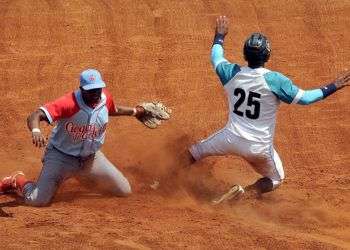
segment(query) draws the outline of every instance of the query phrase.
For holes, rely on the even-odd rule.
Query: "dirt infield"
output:
[[[161,100],[173,109],[173,119],[157,130],[148,130],[134,119],[122,117],[111,120],[107,132],[107,138],[102,152],[130,178],[134,194],[128,198],[105,197],[84,189],[74,180],[67,181],[59,191],[52,206],[45,208],[30,208],[22,205],[9,196],[0,196],[0,244],[11,249],[63,248],[170,249],[350,249],[350,104],[350,89],[345,89],[323,101],[307,107],[281,105],[278,116],[275,144],[284,164],[286,180],[280,189],[259,199],[246,200],[217,207],[210,206],[209,201],[222,190],[237,182],[243,185],[253,182],[258,175],[239,157],[212,157],[179,174],[176,170],[182,167],[182,152],[192,143],[209,135],[226,123],[227,105],[223,90],[210,64],[209,57],[215,19],[219,15],[226,14],[231,20],[229,34],[225,42],[226,58],[239,63],[244,63],[241,53],[243,40],[253,31],[261,31],[271,39],[273,53],[267,68],[280,71],[290,77],[302,88],[314,88],[331,80],[340,72],[350,68],[350,1],[334,0],[251,0],[190,1],[130,0],[45,0],[12,0],[0,2],[1,23],[0,36],[0,74],[2,91],[0,124],[1,158],[0,177],[20,168],[33,180],[40,172],[42,151],[33,147],[25,122],[27,115],[40,105],[76,88],[79,74],[83,69],[93,67],[101,71],[109,89],[118,104],[131,106],[145,100]],[[155,181],[159,181],[159,187],[156,191],[149,186]],[[45,133],[49,134],[51,127],[44,126]]]

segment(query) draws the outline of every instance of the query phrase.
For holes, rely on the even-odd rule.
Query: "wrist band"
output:
[[[321,90],[323,93],[323,97],[325,98],[330,95],[337,91],[337,88],[335,84],[334,83],[330,83],[332,84],[329,84],[321,88]]]
[[[133,108],[133,112],[132,116],[136,116],[137,112],[137,109],[135,108]]]
[[[37,132],[41,133],[41,130],[38,128],[33,128],[32,131],[32,133]]]
[[[223,45],[225,36],[219,33],[216,33],[214,38],[213,45],[218,44],[222,46]]]

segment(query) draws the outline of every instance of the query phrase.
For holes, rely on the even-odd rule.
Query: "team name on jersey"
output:
[[[95,125],[84,125],[76,124],[72,122],[67,122],[65,125],[65,130],[66,130],[68,134],[74,142],[81,141],[88,139],[95,140],[93,139],[97,138],[104,133],[107,127],[107,123],[106,123],[101,127],[100,128]]]

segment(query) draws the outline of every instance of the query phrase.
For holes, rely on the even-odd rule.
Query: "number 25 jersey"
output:
[[[265,143],[272,143],[275,130],[276,114],[280,101],[290,104],[298,102],[303,95],[304,91],[295,86],[292,81],[281,73],[275,72],[262,67],[258,68],[241,67],[237,64],[231,64],[226,60],[217,64],[215,69],[225,90],[228,97],[229,107],[229,119],[226,128],[236,135],[251,141]]]
[[[280,102],[279,98],[272,92],[265,79],[264,75],[270,71],[264,68],[253,69],[248,67],[242,67],[224,86],[224,88],[228,97],[229,109],[229,119],[226,128],[236,135],[251,141],[266,143],[272,143],[274,135],[276,117],[276,113]]]
[[[230,63],[224,56],[224,50],[222,45],[214,44],[211,53],[211,61],[218,76],[225,89],[228,99],[230,112],[229,113],[229,119],[226,128],[236,135],[251,141],[265,143],[272,143],[275,129],[276,114],[280,101],[289,104],[297,103],[303,105],[307,105],[323,99],[324,97],[321,89],[307,90],[305,91],[296,86],[289,78],[278,72],[271,71],[262,67],[253,69],[248,67],[242,67],[237,64]]]

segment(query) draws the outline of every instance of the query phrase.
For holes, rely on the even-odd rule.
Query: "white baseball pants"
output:
[[[196,161],[209,156],[231,155],[229,154],[239,155],[249,162],[256,172],[263,176],[271,179],[275,188],[280,185],[280,184],[284,178],[284,172],[282,163],[278,154],[275,150],[272,144],[266,144],[249,141],[243,138],[237,136],[227,129],[224,128],[198,143],[190,147],[189,151]]]

